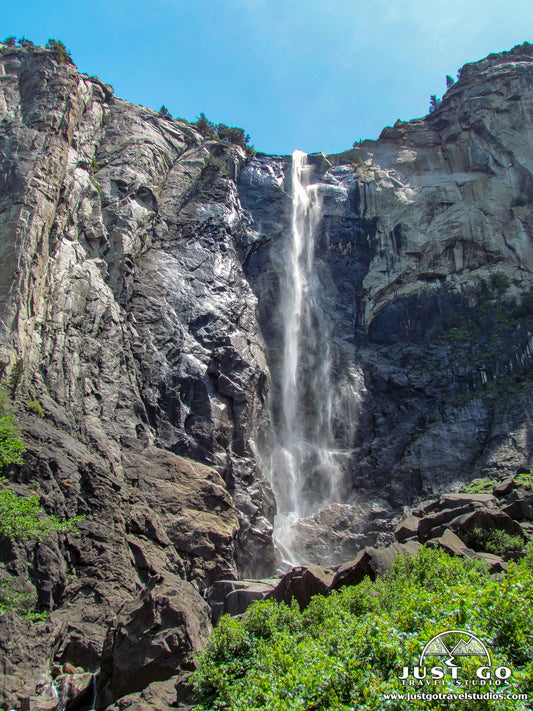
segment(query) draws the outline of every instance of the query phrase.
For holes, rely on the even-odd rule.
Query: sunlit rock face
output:
[[[314,277],[320,284],[318,310],[327,321],[335,364],[332,388],[336,389],[349,372],[356,392],[347,416],[337,421],[336,442],[343,457],[342,504],[360,504],[369,494],[395,506],[432,491],[450,488],[467,479],[530,463],[532,292],[533,246],[532,117],[533,47],[525,45],[464,67],[458,82],[448,90],[437,110],[427,117],[385,128],[378,141],[365,141],[341,155],[308,155],[312,174],[307,178],[321,204],[321,218],[314,235]],[[283,438],[282,386],[283,376],[284,303],[280,303],[288,260],[283,257],[291,230],[291,158],[260,156],[240,174],[239,193],[246,217],[246,233],[239,249],[246,273],[259,302],[259,322],[266,341],[273,384],[271,389],[273,428],[265,448],[268,457]],[[332,542],[318,532],[313,540],[311,518],[296,526],[288,547],[298,549],[302,562],[323,561]],[[354,528],[340,512],[336,561],[353,538]],[[313,418],[323,403],[316,397],[308,411]],[[313,471],[308,469],[302,475],[304,483],[313,481]],[[277,464],[274,460],[272,478],[275,485]],[[307,499],[321,490],[316,484]],[[345,382],[338,391],[349,393]]]
[[[233,179],[246,157],[240,149],[206,140],[191,126],[114,98],[112,88],[79,73],[72,64],[58,64],[49,51],[2,48],[0,55],[0,291],[1,357],[8,382],[19,360],[24,367],[16,401],[27,447],[23,468],[10,474],[20,493],[38,492],[47,511],[62,517],[84,514],[80,537],[62,535],[39,546],[8,546],[1,556],[10,574],[24,577],[25,592],[38,592],[41,607],[52,610],[51,626],[34,634],[42,640],[48,633],[57,659],[97,671],[108,618],[158,576],[180,576],[202,590],[221,577],[270,574],[275,564],[272,540],[273,497],[256,455],[255,439],[269,418],[266,407],[269,373],[256,317],[256,302],[233,245],[240,228],[240,204]],[[37,676],[47,674],[47,656],[20,658],[16,633],[9,631],[2,647],[8,665],[4,689],[6,709],[18,705],[17,698],[36,693]],[[24,404],[32,399],[42,404],[44,420],[26,412]]]
[[[5,661],[1,703],[10,709],[31,696],[35,707],[49,708],[49,659],[97,671],[111,617],[158,584],[173,598],[184,579],[195,609],[203,609],[200,593],[218,579],[270,575],[281,560],[326,564],[346,561],[366,545],[386,543],[392,536],[392,521],[404,504],[483,474],[500,473],[531,464],[531,388],[533,176],[533,49],[525,45],[467,66],[433,115],[385,129],[380,138],[335,156],[309,155],[295,179],[291,157],[257,155],[250,161],[239,147],[202,137],[195,126],[119,100],[110,87],[39,49],[0,48],[0,357],[6,384],[20,370],[14,403],[27,447],[24,467],[6,472],[19,494],[38,493],[47,512],[62,517],[84,514],[80,536],[61,534],[40,544],[0,541],[1,563],[23,591],[37,596],[40,609],[51,611],[50,621],[32,626],[11,614],[0,620],[0,650]],[[294,237],[294,183],[299,181],[313,195],[301,203],[312,217],[312,250],[301,293],[305,309],[305,329],[298,326],[298,299],[288,315],[290,242]],[[287,338],[297,327],[298,359],[290,367],[296,382],[297,437],[291,439]],[[271,534],[276,509],[275,488],[281,514],[298,513],[288,548],[283,540],[276,558]],[[285,475],[278,454],[292,442],[292,458],[300,451],[297,496],[286,500]],[[42,404],[44,420],[25,409],[31,399]]]

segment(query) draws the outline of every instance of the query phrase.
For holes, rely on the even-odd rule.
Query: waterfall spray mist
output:
[[[339,459],[342,453],[335,441],[334,423],[341,400],[333,378],[332,323],[323,306],[324,294],[314,262],[315,244],[321,217],[321,207],[317,186],[309,183],[310,167],[305,153],[296,150],[292,159],[292,208],[290,233],[286,235],[280,284],[279,311],[283,343],[280,372],[280,398],[277,428],[277,444],[272,454],[271,469],[278,510],[275,526],[275,536],[286,561],[293,564],[300,562],[294,539],[294,523],[326,504],[340,500],[343,474]]]

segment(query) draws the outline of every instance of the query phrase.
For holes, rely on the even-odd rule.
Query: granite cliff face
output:
[[[49,626],[58,659],[96,670],[109,618],[125,601],[133,599],[155,575],[186,580],[201,590],[221,576],[270,573],[274,561],[270,521],[275,503],[255,455],[254,437],[269,417],[264,407],[269,375],[256,317],[256,300],[245,277],[233,243],[241,224],[236,186],[220,165],[236,173],[245,157],[240,151],[204,140],[192,127],[114,98],[112,90],[96,79],[82,76],[70,64],[58,64],[48,51],[4,48],[1,58],[1,274],[2,357],[8,374],[19,360],[24,368],[17,394],[27,450],[24,467],[12,476],[20,492],[37,491],[47,511],[61,517],[84,514],[80,537],[63,537],[26,550],[5,541],[7,570],[30,579],[44,609],[59,609]],[[6,696],[21,684],[25,665],[10,647],[14,639],[6,641]],[[26,400],[39,400],[45,413],[44,420],[23,411]],[[21,685],[32,695],[38,664],[27,661],[32,671]]]
[[[81,535],[60,534],[40,544],[0,541],[3,566],[25,592],[37,592],[40,608],[51,612],[48,621],[31,625],[11,612],[0,619],[4,679],[0,694],[5,704],[40,693],[39,708],[56,708],[48,692],[50,664],[55,661],[98,671],[105,639],[98,709],[192,665],[191,649],[175,655],[173,664],[148,665],[131,686],[120,682],[124,629],[147,630],[147,609],[162,629],[183,625],[183,639],[205,640],[210,622],[200,593],[218,579],[244,575],[267,576],[276,568],[271,529],[276,505],[269,481],[268,452],[279,425],[276,408],[281,364],[279,304],[280,250],[290,225],[290,157],[258,155],[249,162],[240,147],[204,138],[192,125],[116,99],[110,86],[59,63],[44,49],[2,48],[0,56],[0,291],[1,356],[6,380],[19,368],[22,374],[15,399],[27,449],[24,466],[6,472],[17,493],[37,492],[46,510],[62,518],[82,513]],[[390,539],[393,518],[403,505],[477,476],[497,474],[531,464],[533,291],[533,46],[525,45],[464,67],[460,78],[430,116],[385,129],[380,137],[337,156],[309,156],[322,206],[315,256],[325,317],[330,321],[335,377],[341,384],[348,371],[357,387],[357,411],[336,427],[336,438],[345,455],[342,499],[299,523],[301,557],[318,563],[346,561],[366,545]],[[46,415],[43,420],[24,409],[27,401],[38,400]],[[175,599],[186,599],[190,621]]]
[[[366,141],[341,155],[308,157],[315,167],[313,180],[323,205],[315,261],[323,293],[322,307],[331,322],[337,380],[351,370],[359,384],[358,424],[349,432],[338,423],[338,445],[351,456],[346,468],[344,505],[330,507],[300,525],[302,551],[308,562],[331,562],[331,551],[337,549],[336,563],[357,550],[368,535],[367,518],[376,540],[387,539],[387,508],[435,491],[449,489],[476,475],[493,475],[531,462],[531,340],[533,155],[531,141],[532,47],[526,45],[464,67],[459,81],[449,89],[438,109],[427,117],[384,129],[378,141]],[[290,175],[287,158],[259,157],[240,176],[240,197],[249,219],[240,251],[246,274],[259,299],[259,324],[268,345],[280,341],[280,322],[271,316],[276,313],[280,276],[279,253],[289,214]],[[269,348],[269,362],[273,375],[279,370],[279,349]],[[366,513],[359,509],[369,491],[373,503]]]

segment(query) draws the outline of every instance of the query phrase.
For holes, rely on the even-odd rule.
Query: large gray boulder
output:
[[[181,671],[189,671],[195,668],[195,656],[206,646],[211,630],[209,609],[192,585],[176,578],[154,580],[140,597],[125,605],[109,629],[103,648],[101,670],[99,675],[96,708],[102,710],[121,697],[141,691],[154,682],[164,682],[175,676]]]

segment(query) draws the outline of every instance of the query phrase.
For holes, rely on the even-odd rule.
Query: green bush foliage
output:
[[[515,480],[518,487],[527,491],[533,491],[533,469],[530,469],[528,473],[523,472],[516,475]]]
[[[249,158],[252,158],[256,151],[250,146],[248,146],[251,137],[245,133],[244,129],[237,127],[230,127],[222,123],[215,124],[207,119],[204,113],[201,113],[195,124],[197,130],[206,138],[214,140],[218,139],[239,146],[245,150]]]
[[[9,414],[2,414],[0,417],[0,469],[6,466],[13,464],[22,465],[22,455],[25,450],[24,445],[20,437],[17,425],[14,416]]]
[[[216,139],[217,137],[215,129],[215,124],[207,119],[204,113],[200,113],[200,115],[195,124],[194,124],[201,135],[205,138],[212,139]]]
[[[500,271],[494,271],[490,276],[490,281],[493,288],[495,291],[502,293],[510,286],[510,281],[508,277],[504,272]]]
[[[26,409],[31,413],[42,419],[44,416],[44,411],[39,401],[35,400],[31,400],[26,403]]]
[[[441,103],[441,99],[437,98],[437,96],[435,95],[431,95],[430,98],[429,113],[432,113],[436,111],[439,107]]]
[[[73,63],[71,57],[70,53],[65,46],[60,40],[49,38],[45,46],[45,49],[49,50],[54,56],[57,62],[62,63]]]
[[[34,48],[35,44],[30,40],[23,36],[23,37],[18,40],[18,43],[20,47],[27,48]]]
[[[470,532],[462,536],[465,543],[474,550],[487,552],[496,555],[501,556],[507,554],[518,553],[524,549],[524,540],[519,536],[512,536],[504,531],[497,529],[484,529],[477,527]]]
[[[76,531],[83,516],[78,516],[64,522],[59,521],[55,516],[47,516],[44,510],[41,506],[37,495],[32,495],[26,498],[15,493],[9,486],[5,477],[0,477],[0,534],[16,540],[26,540],[30,538],[36,538],[39,542],[54,532],[61,531]],[[14,415],[10,414],[6,393],[0,390],[0,469],[13,464],[21,465],[23,452],[25,448],[20,435]],[[42,408],[37,401],[30,401],[27,405],[29,410],[31,405],[38,406],[38,412],[42,413]]]
[[[0,389],[0,470],[7,466],[14,464],[22,465],[22,455],[25,450],[14,415],[10,411],[10,406],[7,393]]]
[[[461,491],[462,493],[481,494],[491,494],[494,487],[495,482],[493,480],[485,478],[479,478],[472,480],[469,484],[462,487]]]
[[[55,532],[64,531],[76,531],[79,523],[84,517],[78,516],[63,522],[59,521],[55,516],[47,516],[39,503],[40,499],[37,495],[32,495],[26,498],[15,493],[12,489],[7,488],[7,480],[3,476],[0,480],[0,486],[5,487],[0,489],[0,534],[14,540],[26,540],[30,538],[35,538],[40,541]]]
[[[36,609],[37,601],[37,597],[35,593],[21,592],[17,585],[17,579],[8,573],[4,568],[0,568],[0,616],[11,610],[31,621],[36,622],[42,621],[48,618],[48,612],[38,612]]]
[[[512,693],[533,693],[533,558],[531,554],[516,564],[510,564],[507,574],[501,579],[491,578],[482,563],[449,557],[441,551],[422,549],[417,556],[398,559],[390,575],[373,583],[367,578],[358,586],[345,588],[326,597],[316,596],[304,611],[271,601],[253,604],[240,620],[224,616],[213,634],[208,648],[201,657],[192,679],[199,711],[207,709],[289,711],[380,711],[384,709],[466,709],[473,711],[488,709],[518,710],[531,708],[519,700],[471,700],[467,701],[384,700],[384,695],[424,689],[419,687],[404,687],[398,679],[403,667],[416,665],[424,645],[439,632],[455,629],[468,630],[490,645],[493,664],[513,667]],[[465,689],[448,676],[438,691],[463,693]]]

